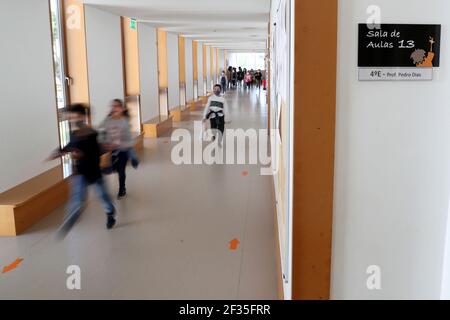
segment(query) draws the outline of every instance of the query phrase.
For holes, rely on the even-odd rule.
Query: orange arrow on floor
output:
[[[15,269],[20,265],[23,260],[24,259],[19,258],[17,259],[13,262],[13,263],[8,266],[6,266],[3,268],[3,272],[2,272],[3,274],[11,271]]]
[[[232,239],[234,240],[230,241],[230,250],[237,250],[238,246],[240,243],[238,239]]]

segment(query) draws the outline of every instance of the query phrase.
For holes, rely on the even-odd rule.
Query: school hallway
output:
[[[0,265],[7,265],[19,258],[24,260],[14,271],[0,275],[0,298],[5,299],[235,299],[278,299],[275,225],[275,214],[272,177],[260,175],[260,165],[174,165],[171,160],[171,153],[174,143],[168,135],[157,139],[146,139],[138,171],[128,167],[127,198],[115,202],[118,210],[118,224],[111,232],[105,229],[105,215],[92,189],[85,212],[64,241],[55,240],[55,232],[64,215],[64,206],[19,237],[0,239]],[[228,128],[256,129],[266,128],[268,114],[265,91],[228,91],[226,98],[229,104],[232,121]],[[72,265],[79,266],[81,271],[81,290],[68,290],[66,284],[68,276],[66,269]],[[176,126],[194,131],[194,121],[201,120],[203,109],[199,109]],[[109,190],[114,196],[117,192],[116,175],[108,177]],[[235,239],[239,241],[237,249],[231,251],[229,242]]]
[[[447,61],[450,54],[450,0],[434,0],[426,11],[421,0],[243,0],[184,0],[1,0],[0,5],[0,27],[6,50],[0,51],[0,85],[0,263],[0,299],[139,300],[177,300],[185,307],[189,300],[263,301],[278,300],[450,300],[450,65]],[[127,168],[126,199],[116,200],[119,190],[118,173],[104,177],[118,214],[115,228],[112,205],[105,195],[101,204],[92,188],[82,215],[63,242],[55,236],[67,212],[78,213],[86,181],[94,181],[102,192],[101,172],[123,172],[126,158],[137,154],[142,162],[136,170],[131,160]],[[216,150],[203,134],[208,123],[213,127],[230,129],[223,146]],[[221,85],[237,83],[252,86],[251,91],[240,87],[220,96]],[[206,115],[215,120],[202,122]]]

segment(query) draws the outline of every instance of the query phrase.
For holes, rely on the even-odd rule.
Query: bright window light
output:
[[[237,68],[240,67],[245,68],[249,70],[253,69],[256,70],[260,69],[263,70],[265,69],[265,53],[231,53],[229,56],[229,65]]]

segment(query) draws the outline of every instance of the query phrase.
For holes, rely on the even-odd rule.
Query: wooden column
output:
[[[208,91],[207,76],[207,47],[204,43],[202,46],[202,50],[203,70],[203,79],[204,83],[200,84],[205,87],[204,90],[203,89],[205,95],[206,95]],[[206,83],[206,87],[205,85]]]
[[[193,72],[194,82],[197,81],[198,81],[198,43],[197,41],[193,41],[193,62],[192,60],[193,66]]]
[[[126,17],[121,17],[122,29],[122,38],[123,56],[124,78],[125,96],[129,96],[140,95],[140,85],[139,62],[138,34],[137,25],[135,30],[131,28],[131,19]]]
[[[226,72],[228,68],[227,61],[228,55],[227,50],[224,50],[224,69]]]
[[[140,96],[141,92],[140,77],[139,47],[138,36],[138,24],[134,23],[134,28],[132,28],[132,19],[127,17],[121,17],[122,45],[123,68],[124,80],[125,103],[129,111],[131,119],[131,131],[139,133],[142,131],[142,120],[140,117],[141,113]]]
[[[221,82],[220,81],[220,74],[219,59],[220,61],[219,53],[219,49],[216,48],[215,51],[215,55],[216,59],[215,57],[216,64],[215,62],[216,71],[215,69],[217,79],[217,83]]]
[[[160,116],[169,116],[168,95],[168,81],[167,48],[167,34],[164,30],[158,29],[157,32],[158,61],[158,71],[159,89],[160,111]]]
[[[89,92],[88,69],[85,23],[85,19],[84,6],[82,2],[77,0],[62,0],[63,15],[62,13],[65,50],[65,61],[66,73],[70,80],[70,84],[68,87],[68,93],[67,98],[69,103],[81,103],[90,104]]]
[[[334,170],[336,95],[337,37],[338,0],[296,0],[295,5],[295,42],[294,117],[293,225],[293,285],[292,289],[293,299],[329,299],[330,295],[331,254],[332,240]]]
[[[210,80],[215,83],[215,75],[214,77],[215,69],[215,51],[213,47],[210,47]]]

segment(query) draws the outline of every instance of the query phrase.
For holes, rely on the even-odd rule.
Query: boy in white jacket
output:
[[[228,107],[227,103],[225,99],[221,94],[222,89],[221,85],[217,84],[213,88],[214,93],[209,99],[204,111],[203,120],[204,121],[210,120],[211,128],[213,131],[213,140],[215,142],[217,133],[221,134],[218,140],[220,144],[222,141],[226,123],[230,123],[229,118]]]

